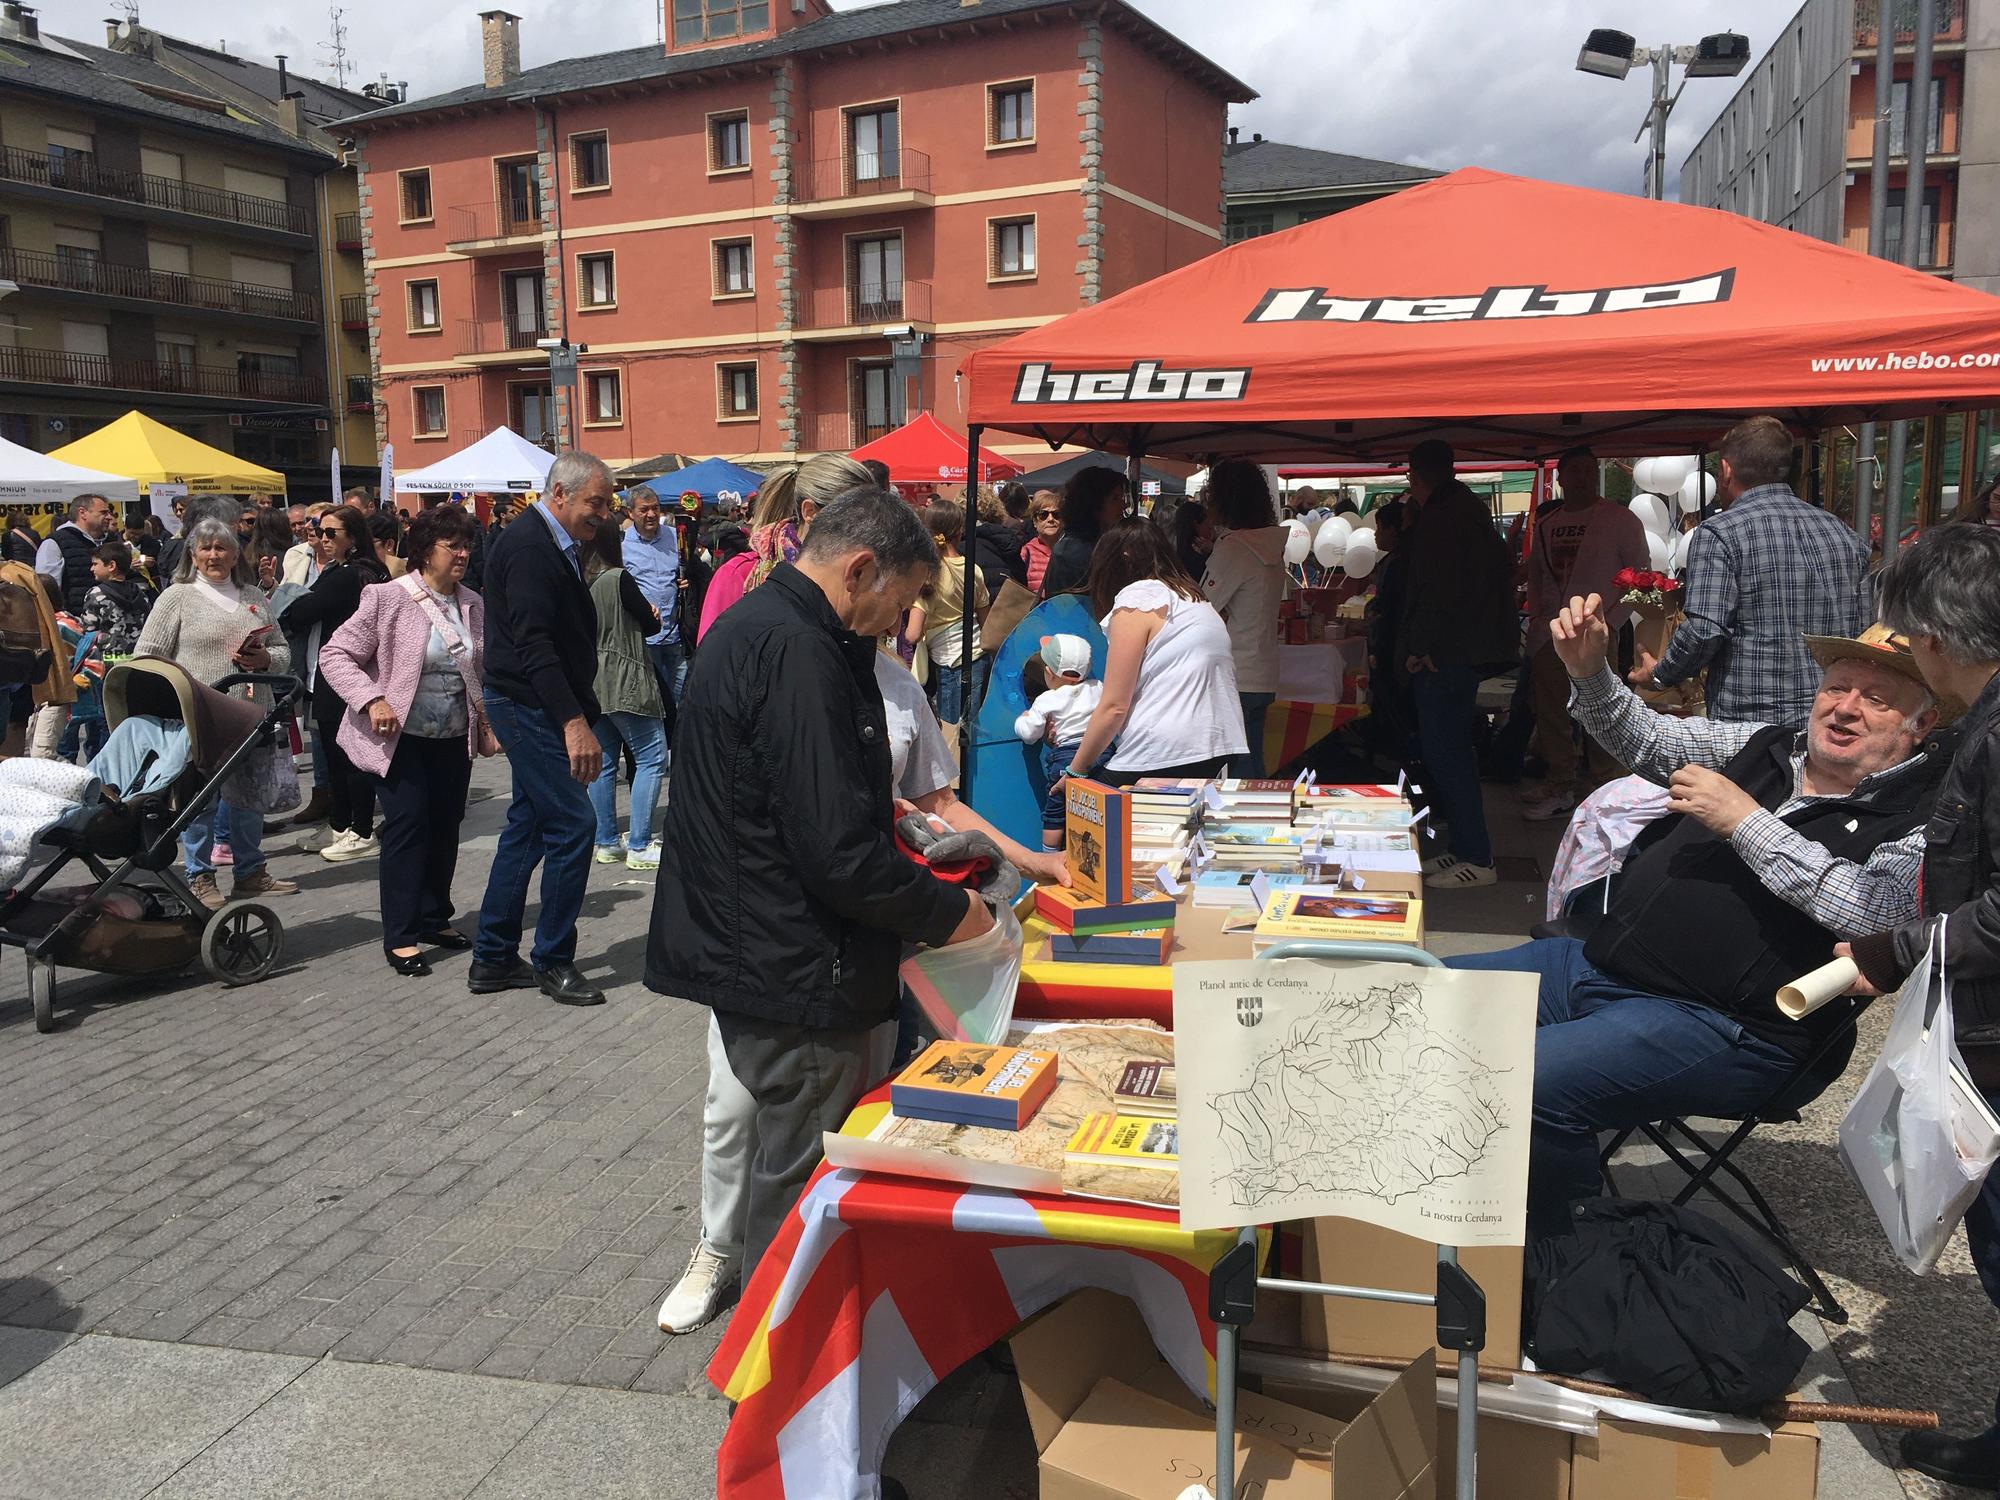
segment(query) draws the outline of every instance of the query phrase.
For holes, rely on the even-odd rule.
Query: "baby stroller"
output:
[[[57,966],[133,976],[173,974],[198,960],[211,977],[231,987],[257,981],[274,969],[281,955],[284,929],[275,913],[260,903],[237,899],[211,914],[193,894],[179,865],[179,835],[198,814],[218,801],[225,786],[260,746],[272,743],[300,688],[295,678],[274,674],[231,674],[210,688],[169,660],[138,656],[108,668],[102,689],[111,738],[88,769],[102,783],[102,797],[73,808],[41,833],[39,843],[57,852],[34,876],[0,899],[0,946],[19,947],[25,955],[37,1030],[51,1032]],[[52,900],[40,895],[56,876],[75,863],[86,867],[97,882],[81,900]],[[242,683],[264,688],[268,703],[232,698],[225,690]]]

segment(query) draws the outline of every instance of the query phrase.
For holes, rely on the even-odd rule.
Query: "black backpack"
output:
[[[1540,1369],[1602,1379],[1659,1403],[1717,1412],[1748,1413],[1789,1393],[1810,1350],[1789,1325],[1809,1295],[1757,1247],[1698,1211],[1649,1200],[1593,1199],[1574,1204],[1569,1234],[1531,1240],[1528,1250],[1524,1339]]]

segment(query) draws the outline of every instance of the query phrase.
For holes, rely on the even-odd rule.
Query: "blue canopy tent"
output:
[[[986,695],[973,726],[970,800],[975,810],[1012,838],[1032,849],[1040,848],[1042,788],[1039,747],[1025,744],[1015,735],[1014,722],[1031,702],[1022,680],[1027,659],[1038,651],[1043,636],[1073,634],[1091,643],[1091,675],[1102,678],[1108,644],[1085,596],[1064,593],[1039,604],[1024,617],[995,654]]]
[[[763,481],[763,475],[720,458],[709,458],[646,482],[667,508],[671,510],[675,497],[689,491],[697,492],[708,507],[750,500]]]

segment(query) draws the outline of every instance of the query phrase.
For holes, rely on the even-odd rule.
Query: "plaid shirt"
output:
[[[1809,634],[1853,637],[1871,621],[1867,550],[1846,524],[1796,498],[1785,485],[1766,485],[1749,490],[1693,533],[1683,604],[1685,615],[1655,673],[1661,686],[1675,686],[1706,666],[1706,706],[1712,718],[1789,725],[1805,723],[1821,673],[1800,637]]]
[[[1785,816],[1816,801],[1843,799],[1808,796],[1803,787],[1806,736],[1799,732],[1792,751],[1793,792],[1775,811],[1760,808],[1745,817],[1730,836],[1731,846],[1767,889],[1845,941],[1886,931],[1918,915],[1918,878],[1925,846],[1924,827],[1877,847],[1862,865],[1841,859],[1785,822]],[[1691,764],[1719,771],[1767,724],[1656,714],[1607,667],[1593,678],[1572,682],[1571,712],[1595,739],[1642,778],[1664,785],[1679,768]],[[1858,794],[1907,773],[1925,759],[1923,752],[1860,780],[1853,792]]]

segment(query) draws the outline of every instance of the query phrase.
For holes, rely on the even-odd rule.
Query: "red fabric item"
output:
[[[904,840],[900,830],[896,830],[894,836],[897,848],[912,862],[928,870],[935,878],[947,884],[964,887],[977,887],[983,878],[992,868],[992,861],[982,857],[944,865],[935,865]]]
[[[964,482],[967,476],[968,441],[965,435],[949,430],[927,411],[899,428],[851,452],[855,460],[876,459],[888,465],[892,483],[911,484]],[[981,482],[997,482],[1013,478],[1024,472],[1021,466],[982,447],[980,451]]]
[[[1713,442],[1740,417],[1769,411],[1804,429],[1991,405],[2000,400],[2000,298],[1722,211],[1534,181],[1470,167],[1347,212],[1228,248],[967,358],[970,423],[1121,452],[1140,439],[1149,455],[1245,455],[1267,462],[1403,454],[1417,437],[1446,437],[1466,456],[1530,459],[1586,443],[1615,454],[1682,453]]]

